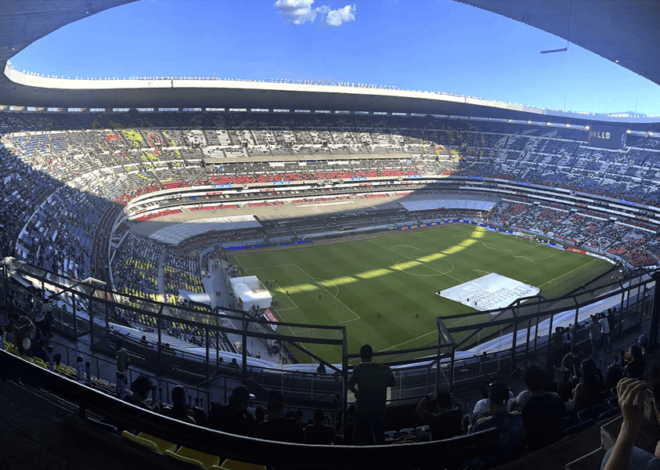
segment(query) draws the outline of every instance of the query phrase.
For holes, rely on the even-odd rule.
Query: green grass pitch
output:
[[[608,271],[612,265],[602,260],[572,252],[559,250],[520,238],[502,235],[469,224],[451,224],[432,229],[398,232],[372,238],[276,250],[236,254],[231,257],[231,261],[262,281],[275,282],[269,289],[277,302],[276,315],[284,322],[346,326],[349,352],[358,352],[362,344],[369,343],[377,351],[399,350],[431,344],[437,341],[436,317],[473,311],[468,307],[440,297],[434,293],[493,272],[539,287],[546,298],[558,297]],[[323,345],[307,344],[308,349],[335,364],[341,356],[340,348]],[[293,330],[294,334],[302,336],[311,332]]]

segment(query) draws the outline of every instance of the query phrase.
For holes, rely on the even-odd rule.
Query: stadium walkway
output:
[[[214,310],[217,307],[225,307],[234,308],[234,304],[233,299],[230,295],[229,279],[225,269],[226,264],[223,260],[216,269],[209,265],[209,277],[204,277],[203,280],[205,288],[211,300],[211,305]],[[248,354],[253,357],[260,356],[261,358],[269,360],[269,356],[267,351],[267,347],[261,340],[250,339],[248,342]],[[232,334],[227,335],[234,344],[241,343],[242,339],[240,335]],[[228,320],[235,329],[241,329],[243,325],[237,325],[235,321]],[[216,291],[220,293],[220,296],[215,295]]]

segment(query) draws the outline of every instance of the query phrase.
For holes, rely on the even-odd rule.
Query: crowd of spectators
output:
[[[632,148],[626,152],[588,147],[579,131],[575,130],[543,129],[539,128],[520,134],[508,132],[485,139],[478,129],[462,131],[458,143],[463,142],[467,147],[463,164],[464,175],[490,176],[583,191],[589,193],[657,205],[660,195],[660,181],[658,177],[660,162],[656,139],[649,137],[630,136],[626,145]],[[440,132],[438,138],[441,144],[457,140],[455,132]]]
[[[164,289],[167,294],[178,295],[180,290],[184,290],[196,293],[204,293],[204,287],[199,266],[199,260],[193,256],[187,256],[181,252],[173,250],[168,250],[164,263]]]
[[[171,405],[165,404],[156,397],[154,383],[148,376],[140,375],[130,384],[130,392],[126,392],[124,399],[135,406],[185,422],[233,434],[284,442],[328,445],[342,440],[336,436],[332,420],[320,409],[314,410],[313,419],[304,422],[302,409],[285,411],[285,399],[280,391],[271,391],[268,395],[266,409],[254,405],[255,396],[244,386],[234,387],[225,404],[211,402],[208,412],[201,406],[193,405],[190,399],[186,400],[186,388],[180,385],[173,387],[171,393]]]
[[[646,363],[644,347],[634,346],[624,355],[622,364],[615,363],[623,372],[612,379],[609,371],[604,375],[591,357],[591,352],[568,352],[576,357],[576,367],[567,380],[556,380],[555,369],[530,364],[522,370],[524,386],[516,395],[507,383],[496,378],[486,380],[483,387],[484,399],[477,403],[472,413],[464,414],[463,403],[450,394],[442,391],[430,393],[421,400],[414,413],[420,426],[414,430],[414,438],[403,442],[448,439],[489,429],[497,429],[499,436],[498,448],[486,456],[466,462],[466,469],[490,468],[554,442],[577,424],[580,429],[590,422],[586,417],[606,409],[609,417],[618,412],[617,395],[608,388],[611,379],[615,386],[644,374]],[[212,403],[208,412],[186,400],[185,388],[178,386],[172,390],[172,406],[162,404],[155,396],[155,387],[148,377],[140,376],[131,385],[131,393],[126,395],[126,400],[140,407],[190,423],[235,434],[285,442],[316,444],[354,444],[361,445],[395,443],[402,442],[392,438],[394,432],[380,428],[385,419],[386,389],[395,384],[391,370],[385,365],[373,363],[371,350],[366,344],[360,351],[362,363],[353,370],[349,386],[358,401],[344,413],[339,413],[334,421],[318,409],[309,421],[304,421],[300,410],[285,410],[285,396],[278,390],[269,392],[265,409],[253,404],[255,398],[245,386],[236,387],[229,396],[226,405]],[[637,362],[636,370],[631,366]]]
[[[505,226],[511,230],[520,229],[542,236],[556,239],[561,242],[567,242],[576,246],[585,247],[606,254],[610,254],[622,258],[634,266],[656,265],[660,264],[660,239],[653,230],[642,224],[621,218],[613,220],[603,215],[591,213],[585,209],[574,210],[557,203],[545,204],[533,204],[520,197],[507,197],[488,214],[488,221],[496,225]]]
[[[122,205],[139,195],[161,190],[201,185],[215,185],[304,180],[323,181],[351,178],[399,177],[458,173],[463,175],[486,176],[537,183],[656,204],[659,193],[655,178],[660,172],[660,145],[652,137],[629,136],[627,152],[599,150],[586,146],[585,130],[546,128],[504,123],[448,120],[432,117],[257,113],[129,113],[107,114],[83,113],[52,113],[0,114],[1,142],[0,177],[3,181],[2,234],[0,245],[4,255],[14,255],[56,271],[79,278],[92,274],[103,277],[103,266],[107,266],[109,229],[119,209],[112,202]],[[559,226],[558,236],[625,259],[634,265],[658,264],[658,241],[653,230],[638,221],[610,221],[589,211],[572,212],[550,205],[519,210],[524,202],[515,202],[513,212],[499,214],[500,221],[545,233]]]
[[[128,294],[156,299],[159,292],[159,266],[161,266],[164,248],[159,244],[147,238],[129,233],[125,238],[115,254],[112,265],[113,278],[115,290]]]

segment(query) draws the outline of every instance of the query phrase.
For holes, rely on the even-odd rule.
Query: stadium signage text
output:
[[[610,132],[597,131],[593,131],[590,133],[592,137],[596,137],[596,138],[605,140],[609,140],[611,135]]]
[[[588,145],[603,148],[618,149],[622,149],[625,147],[626,139],[626,131],[622,129],[606,128],[593,127],[588,134]]]

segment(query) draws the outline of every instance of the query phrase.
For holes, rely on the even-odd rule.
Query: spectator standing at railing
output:
[[[48,338],[52,337],[52,333],[50,331],[50,319],[49,315],[52,310],[52,306],[47,302],[41,302],[37,305],[34,320],[35,325],[42,336]]]
[[[603,344],[604,351],[608,351],[611,347],[610,330],[609,321],[604,311],[603,313],[600,314],[600,318],[598,321],[601,329]]]
[[[364,445],[364,434],[369,435],[377,445],[385,443],[384,437],[383,422],[386,415],[387,388],[395,385],[395,378],[390,368],[383,364],[372,363],[373,351],[370,345],[366,344],[361,347],[360,354],[361,362],[354,370],[349,380],[348,387],[354,394],[356,398],[356,428],[354,433],[353,444],[358,445]]]
[[[573,329],[572,324],[565,328],[563,336],[563,344],[562,357],[564,357],[570,352],[572,343],[573,335]]]
[[[586,326],[586,329],[588,332],[592,348],[592,354],[596,355],[600,347],[600,343],[602,338],[601,327],[596,318],[595,315],[591,315],[590,319]]]
[[[117,354],[116,358],[117,362],[117,372],[124,374],[125,381],[127,384],[127,372],[130,365],[130,361],[128,355],[128,351],[123,345],[123,338],[117,338],[115,343],[117,351]]]
[[[564,345],[563,346],[563,341],[564,327],[556,327],[555,331],[552,336],[553,348],[553,363],[556,367],[560,366],[564,355],[562,354]]]

